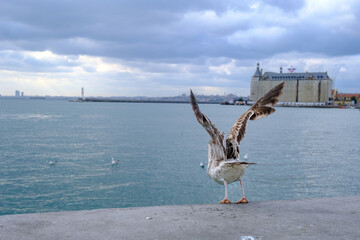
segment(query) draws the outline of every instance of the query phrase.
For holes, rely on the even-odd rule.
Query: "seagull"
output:
[[[229,132],[225,140],[225,146],[224,143],[224,133],[220,133],[219,131],[206,115],[201,112],[192,90],[190,90],[190,103],[191,105],[197,120],[205,129],[207,131],[211,138],[208,145],[208,157],[207,174],[217,183],[225,186],[225,198],[218,203],[231,203],[228,197],[227,190],[227,185],[234,182],[239,181],[242,189],[242,198],[235,203],[249,203],[245,196],[243,182],[241,178],[243,175],[246,168],[255,163],[242,162],[238,160],[240,152],[239,147],[241,141],[244,137],[248,120],[255,120],[260,119],[275,112],[274,105],[278,102],[278,98],[281,94],[285,83],[283,82],[273,88],[256,102],[244,113],[239,117]]]
[[[56,161],[51,161],[51,159],[48,163],[50,164],[48,165],[54,165],[58,162]]]
[[[203,168],[204,168],[205,164],[202,162],[200,162],[200,167]]]
[[[114,160],[114,158],[112,158],[112,166],[113,166],[118,164],[120,160]]]
[[[245,160],[249,159],[248,158],[248,154],[245,154],[245,156],[244,154],[242,158]]]

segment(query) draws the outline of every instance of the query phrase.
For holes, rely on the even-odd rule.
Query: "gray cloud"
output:
[[[182,89],[188,86],[211,87],[248,88],[251,74],[257,61],[266,62],[270,60],[277,66],[286,60],[301,63],[292,57],[298,54],[304,59],[321,56],[322,59],[342,59],[345,63],[344,67],[327,61],[328,66],[334,68],[333,72],[344,76],[339,86],[349,89],[360,89],[360,85],[351,79],[353,71],[349,59],[360,54],[360,34],[358,30],[360,5],[357,1],[332,2],[322,1],[285,1],[277,0],[263,1],[203,0],[165,1],[161,0],[153,1],[144,0],[124,1],[107,0],[103,1],[75,0],[77,1],[3,0],[0,10],[0,69],[22,72],[61,72],[68,73],[74,71],[80,74],[92,73],[100,78],[106,76],[109,82],[118,83],[117,78],[128,79],[128,82],[147,81],[157,86],[177,86]],[[105,64],[118,64],[117,68],[130,68],[135,69],[125,73],[118,69],[106,74],[96,69],[96,64],[85,64],[78,56],[101,57]],[[30,53],[35,51],[49,51],[59,56],[50,58],[38,58]],[[280,60],[279,56],[289,58]],[[74,78],[67,75],[69,81]]]
[[[50,50],[63,54],[84,54],[122,58],[191,58],[199,56],[245,58],[252,56],[256,58],[261,58],[270,54],[295,50],[318,52],[333,55],[341,55],[360,52],[360,46],[354,43],[359,40],[359,34],[353,29],[358,19],[356,12],[360,11],[358,3],[352,6],[353,20],[339,19],[343,22],[340,30],[336,22],[331,23],[333,17],[339,21],[333,13],[324,16],[323,12],[315,13],[305,19],[298,18],[305,10],[303,1],[283,1],[275,0],[264,3],[258,2],[257,9],[251,9],[252,3],[229,1],[192,1],[173,2],[169,1],[77,1],[3,1],[1,11],[1,23],[2,41],[13,41],[16,47],[26,50]],[[236,33],[252,43],[231,44],[225,39]],[[271,28],[281,29],[282,33],[273,40]],[[258,29],[258,33],[252,37],[251,29]],[[215,16],[206,16],[206,11],[213,12]],[[283,15],[278,22],[279,14]],[[329,20],[329,24],[322,23]]]

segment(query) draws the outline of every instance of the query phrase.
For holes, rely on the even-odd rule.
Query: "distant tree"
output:
[[[355,96],[352,96],[351,98],[352,102],[353,100],[355,104],[357,104],[357,100]]]
[[[243,101],[243,98],[241,97],[237,100],[239,101]]]

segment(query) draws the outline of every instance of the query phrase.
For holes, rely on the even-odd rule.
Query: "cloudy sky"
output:
[[[335,81],[335,87],[344,92],[360,92],[360,1],[354,0],[283,0],[246,0],[185,0],[179,1],[157,0],[0,0],[0,95],[13,95],[16,89],[24,91],[26,95],[47,95],[78,96],[83,85],[87,96],[173,96],[188,92],[190,88],[201,94],[215,94],[234,93],[240,95],[249,95],[250,79],[259,61],[264,71],[279,71],[280,66],[286,67],[295,66],[297,72],[308,71],[327,71]]]

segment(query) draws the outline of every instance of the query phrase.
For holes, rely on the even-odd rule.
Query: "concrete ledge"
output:
[[[217,204],[211,205],[163,206],[156,207],[113,209],[104,209],[85,211],[30,214],[8,215],[0,216],[0,239],[34,239],[38,240],[47,239],[152,239],[265,239],[360,239],[360,197],[344,197],[338,198],[259,202],[253,202],[243,205],[221,205]]]

